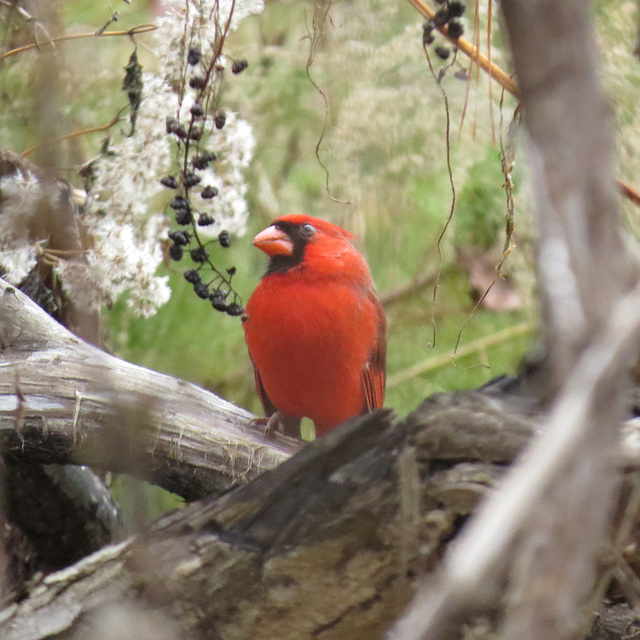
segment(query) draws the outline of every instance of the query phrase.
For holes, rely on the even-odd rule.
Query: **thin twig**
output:
[[[385,307],[394,304],[403,299],[412,295],[425,287],[434,283],[438,275],[438,271],[424,275],[421,277],[416,277],[406,285],[388,292],[379,296],[381,304]]]
[[[473,341],[461,348],[454,354],[447,353],[437,356],[427,358],[389,377],[387,381],[387,389],[396,386],[416,377],[451,363],[454,357],[459,359],[474,353],[483,351],[490,347],[521,335],[532,333],[536,328],[536,323],[528,322],[513,326]]]
[[[455,54],[451,62],[437,73],[432,63],[426,43],[423,42],[423,49],[428,63],[429,69],[439,88],[443,98],[446,118],[445,132],[446,148],[446,161],[449,181],[451,192],[451,201],[449,214],[441,231],[437,240],[438,262],[438,269],[432,295],[432,310],[431,321],[433,336],[432,343],[428,346],[432,348],[436,346],[437,331],[435,317],[436,300],[442,271],[443,254],[442,249],[442,241],[452,221],[455,210],[457,198],[455,184],[453,176],[451,156],[451,122],[448,96],[442,84],[446,71],[454,65],[456,60]]]
[[[49,42],[52,44],[59,42],[85,38],[116,36],[129,36],[131,37],[156,30],[158,27],[153,24],[140,24],[128,30],[116,31],[110,31],[99,34],[96,31],[77,34],[69,34],[50,39]],[[4,53],[0,55],[0,61],[12,56],[19,54],[32,49],[40,49],[39,43],[30,43],[30,44],[22,46]]]
[[[128,107],[123,107],[109,123],[96,127],[87,128],[62,135],[51,140],[42,142],[27,149],[21,153],[21,157],[25,157],[41,147],[68,139],[85,135],[91,133],[109,130],[119,122],[121,114]]]
[[[330,173],[327,166],[320,156],[321,147],[329,125],[329,101],[325,92],[314,79],[311,73],[311,69],[320,37],[322,33],[322,27],[326,21],[329,12],[331,8],[331,0],[321,4],[319,3],[314,4],[314,12],[312,22],[312,31],[310,29],[307,37],[309,40],[309,52],[305,68],[308,79],[313,87],[322,98],[324,106],[324,120],[322,130],[317,140],[315,148],[315,155],[318,162],[322,168],[325,174],[325,187],[327,194],[332,202],[340,204],[353,204],[352,200],[343,200],[335,197],[332,192],[330,186]]]

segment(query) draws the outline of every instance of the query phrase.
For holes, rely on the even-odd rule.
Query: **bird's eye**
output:
[[[304,237],[309,238],[316,233],[316,230],[314,226],[308,223],[304,223],[300,228],[301,233]]]

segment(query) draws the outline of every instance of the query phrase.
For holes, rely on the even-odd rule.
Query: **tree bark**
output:
[[[430,400],[420,409],[395,426],[387,409],[354,420],[308,446],[275,469],[221,497],[208,498],[163,518],[147,533],[95,553],[73,567],[31,586],[28,598],[0,612],[0,637],[6,640],[34,640],[56,634],[80,638],[92,636],[104,621],[101,612],[110,611],[109,626],[118,625],[132,608],[155,622],[165,620],[177,638],[265,638],[380,638],[411,597],[416,577],[432,568],[477,501],[502,474],[505,464],[527,441],[536,424],[523,401],[504,401],[483,391],[441,395]],[[465,428],[450,430],[452,417]]]
[[[600,85],[596,43],[588,4],[582,0],[505,0],[502,4],[528,136],[529,162],[532,168],[537,204],[539,244],[537,256],[546,362],[538,378],[538,388],[550,403],[549,416],[540,434],[506,478],[502,490],[491,496],[444,559],[442,573],[422,590],[392,636],[404,640],[448,637],[475,608],[487,607],[487,596],[501,594],[500,586],[508,582],[507,606],[501,636],[506,640],[554,640],[583,637],[586,610],[599,600],[604,576],[598,557],[607,539],[619,475],[608,457],[619,437],[631,367],[637,357],[640,334],[640,291],[637,266],[627,251],[622,237],[613,168],[613,137],[608,122],[609,106]]]
[[[304,449],[272,470],[222,496],[206,498],[162,519],[146,533],[105,548],[62,571],[34,579],[22,587],[20,601],[0,609],[0,638],[14,640],[60,637],[102,639],[104,629],[125,636],[135,627],[138,638],[211,638],[381,638],[411,598],[421,578],[433,572],[449,544],[488,487],[493,487],[540,426],[540,406],[536,399],[519,393],[519,381],[504,379],[477,391],[437,394],[397,425],[386,410],[353,421]],[[102,431],[113,432],[113,412],[98,413],[87,436],[88,423],[73,428],[73,420],[87,420],[69,407],[65,415],[45,413],[67,401],[68,385],[5,384],[14,394],[14,412],[5,410],[11,394],[4,396],[3,441],[16,444],[5,449],[8,475],[20,485],[16,471],[27,461],[101,460],[105,467],[163,479],[130,467],[128,459],[104,456]],[[28,367],[30,358],[47,363],[46,353],[65,358],[56,362],[58,377],[69,378],[62,363],[79,363],[77,372],[92,358],[90,372],[100,371],[100,380],[122,380],[122,371],[139,371],[75,339],[19,294],[2,284],[0,301],[3,353],[9,361]],[[219,487],[220,468],[210,466],[210,454],[190,457],[191,471],[198,471],[198,488]],[[636,424],[629,422],[626,442],[617,459],[633,474],[640,465]],[[620,609],[602,611],[594,638],[603,638],[604,629],[622,625]],[[155,460],[162,442],[149,452],[145,437],[132,441],[131,462],[138,446],[141,460]],[[180,382],[145,371],[141,372],[171,388],[181,388]],[[73,448],[75,438],[85,443],[64,458],[60,441]],[[137,390],[129,378],[127,392],[134,407]],[[192,403],[181,404],[190,423],[194,414]],[[629,609],[623,617],[631,625],[635,616]],[[108,408],[108,394],[95,406]],[[237,476],[229,473],[227,483],[238,482]],[[129,429],[139,428],[129,415]],[[142,403],[149,385],[141,386]],[[187,440],[198,442],[198,431]],[[209,399],[211,394],[190,390]],[[152,414],[161,423],[163,413]]]
[[[414,594],[423,577],[438,568],[440,558],[480,499],[500,481],[508,464],[540,426],[528,399],[501,396],[490,389],[435,395],[404,420],[393,424],[392,414],[386,409],[351,421],[325,437],[309,445],[276,468],[222,496],[207,498],[166,516],[145,533],[99,551],[71,567],[28,585],[21,601],[0,610],[0,636],[5,640],[39,640],[49,637],[99,640],[130,635],[134,620],[137,638],[294,640],[313,637],[323,640],[381,639]],[[606,604],[594,621],[593,640],[622,640],[627,629],[637,623],[638,613],[621,605]],[[466,619],[476,638],[489,638],[502,605],[498,598],[480,620]],[[589,623],[594,612],[587,612],[584,619]],[[620,510],[625,512],[623,490]],[[636,544],[635,561],[640,561]]]

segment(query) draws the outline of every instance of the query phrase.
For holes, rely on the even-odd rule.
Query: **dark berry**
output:
[[[201,51],[199,47],[191,47],[188,52],[187,61],[189,65],[194,66],[200,62],[201,58]]]
[[[203,188],[203,189],[200,195],[203,199],[211,199],[217,196],[219,192],[217,187],[212,186],[208,185]]]
[[[449,4],[449,12],[452,17],[461,17],[465,13],[466,9],[466,5],[462,2],[458,0],[452,0]]]
[[[444,4],[447,0],[434,0],[434,3],[440,5]]]
[[[188,135],[191,140],[193,140],[197,141],[201,139],[203,134],[203,128],[201,127],[192,127],[190,130]]]
[[[194,283],[194,291],[199,298],[205,299],[209,299],[209,291],[208,286],[201,282],[196,282],[198,283]]]
[[[172,244],[169,251],[171,258],[175,261],[179,261],[182,259],[183,255],[183,249],[180,245]]]
[[[219,111],[215,116],[215,120],[214,120],[216,128],[219,130],[223,128],[225,126],[226,122],[226,113],[223,111]]]
[[[187,231],[181,230],[173,230],[175,231],[170,231],[168,235],[171,240],[177,245],[184,246],[188,245],[190,241],[190,235]]]
[[[194,262],[203,263],[208,259],[209,255],[207,251],[202,247],[196,247],[190,251],[191,258]]]
[[[205,114],[204,113],[204,109],[202,105],[200,103],[196,102],[197,103],[194,103],[190,109],[190,113],[194,116],[196,117],[200,117]]]
[[[212,307],[218,311],[226,312],[228,307],[227,302],[222,298],[215,295],[210,298]]]
[[[188,225],[193,221],[193,217],[190,209],[180,209],[176,211],[175,218],[177,224],[182,225]]]
[[[191,162],[196,169],[203,170],[208,166],[209,162],[217,160],[217,155],[212,152],[205,152],[194,157]]]
[[[178,186],[178,184],[174,176],[166,176],[161,179],[161,183],[164,187],[172,189],[176,189]]]
[[[201,213],[198,218],[197,223],[200,226],[207,226],[213,224],[215,221],[213,217],[212,217],[207,213]]]
[[[228,248],[231,244],[229,232],[226,230],[224,230],[219,233],[218,237],[221,247],[226,248]]]
[[[188,172],[183,175],[183,183],[186,189],[194,186],[198,184],[201,180],[200,176],[199,176],[194,173]]]
[[[166,119],[166,133],[169,134],[175,133],[178,127],[180,126],[178,121],[174,117],[170,116],[169,115]]]
[[[436,27],[441,27],[445,25],[449,20],[451,16],[450,15],[448,8],[440,8],[437,12],[433,18],[433,22]]]
[[[430,20],[423,23],[423,44],[428,45],[432,43],[435,38],[433,34],[434,26],[433,22]]]
[[[462,23],[458,18],[454,18],[449,22],[448,29],[448,34],[451,38],[456,39],[460,38],[464,32],[464,27]]]
[[[230,305],[229,303],[227,310],[227,314],[230,316],[239,316],[243,314],[244,310],[242,306],[236,303],[231,303]]]
[[[225,299],[228,297],[229,293],[227,290],[223,289],[218,289],[216,292],[217,297],[219,297],[223,299]]]
[[[245,70],[248,66],[248,62],[247,61],[243,59],[244,60],[234,60],[233,64],[232,65],[232,73],[234,74],[238,74]]]
[[[189,283],[193,284],[200,283],[202,280],[201,274],[197,271],[193,269],[189,269],[184,272],[184,277]]]
[[[189,82],[189,86],[194,89],[199,90],[204,88],[206,84],[205,79],[200,76],[194,76],[190,78]]]
[[[187,199],[182,196],[177,196],[172,199],[170,203],[170,207],[175,210],[184,209],[189,209],[189,203]]]
[[[237,270],[235,266],[233,266],[227,269],[226,270],[230,277],[231,276],[235,275],[235,274]]]
[[[437,56],[443,60],[447,60],[450,55],[451,52],[449,48],[444,46],[439,46],[434,49]]]

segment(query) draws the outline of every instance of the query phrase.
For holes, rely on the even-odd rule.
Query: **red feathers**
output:
[[[282,425],[287,431],[299,436],[298,427],[301,417],[312,418],[318,435],[324,434],[348,418],[382,406],[384,400],[386,369],[385,319],[365,260],[350,242],[350,234],[336,225],[310,216],[291,215],[281,217],[254,239],[254,244],[270,257],[269,268],[246,305],[245,337],[255,372],[256,387],[271,426]]]

